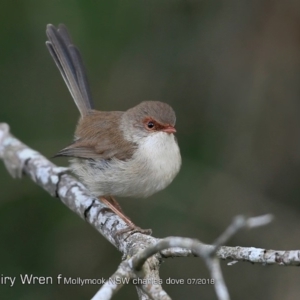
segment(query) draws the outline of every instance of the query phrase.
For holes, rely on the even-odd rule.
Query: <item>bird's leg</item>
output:
[[[111,196],[106,196],[104,197],[99,197],[99,200],[103,202],[107,207],[121,218],[128,226],[128,228],[124,229],[118,231],[117,234],[129,233],[130,231],[130,235],[134,233],[139,232],[144,234],[151,235],[153,230],[149,229],[143,229],[135,225],[125,214],[121,208],[120,204],[118,203],[116,199]]]
[[[117,210],[123,214],[124,214],[124,213],[120,205],[116,199],[114,197],[110,196],[105,196],[105,199],[109,201]]]

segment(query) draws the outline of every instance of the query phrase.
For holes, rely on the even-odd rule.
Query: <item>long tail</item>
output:
[[[46,45],[60,72],[79,110],[82,117],[88,114],[90,110],[94,108],[94,107],[87,79],[85,70],[80,53],[77,47],[72,44],[71,38],[65,25],[61,24],[56,29],[52,24],[48,24],[47,27],[46,32],[48,39]]]

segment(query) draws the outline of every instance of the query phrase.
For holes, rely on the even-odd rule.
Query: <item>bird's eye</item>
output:
[[[147,123],[147,127],[150,129],[154,128],[155,124],[154,126],[154,122],[150,121]]]

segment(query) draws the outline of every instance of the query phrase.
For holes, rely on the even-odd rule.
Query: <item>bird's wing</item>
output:
[[[123,112],[104,112],[94,111],[79,121],[76,133],[76,139],[72,144],[58,152],[55,156],[62,156],[97,159],[104,159],[108,160],[114,158],[125,160],[131,158],[137,145],[124,139],[122,131],[119,126],[121,115],[122,117]]]

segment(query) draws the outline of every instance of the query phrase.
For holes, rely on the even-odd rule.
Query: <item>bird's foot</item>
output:
[[[119,235],[123,234],[128,233],[128,236],[125,238],[127,238],[133,234],[135,233],[139,233],[147,235],[152,235],[152,229],[143,229],[137,226],[132,223],[126,228],[119,230],[118,230],[116,234]]]
[[[121,218],[128,226],[128,227],[117,231],[116,234],[119,235],[123,234],[128,233],[128,236],[126,238],[135,233],[140,233],[148,235],[152,235],[152,230],[150,229],[143,229],[135,225],[125,214],[122,210],[118,202],[111,196],[107,196],[105,197],[100,197],[100,200],[105,203],[107,207]]]

